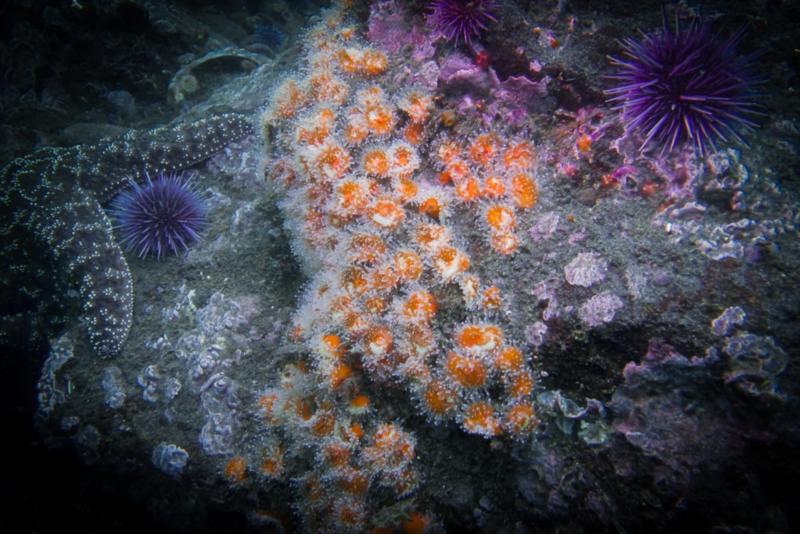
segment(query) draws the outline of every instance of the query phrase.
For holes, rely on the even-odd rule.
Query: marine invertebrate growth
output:
[[[623,120],[627,129],[640,131],[644,138],[640,150],[659,145],[662,155],[685,143],[692,144],[701,154],[716,148],[716,142],[741,141],[740,132],[753,129],[756,125],[754,119],[760,114],[753,90],[754,80],[748,72],[752,56],[738,56],[735,50],[743,35],[742,29],[721,40],[706,20],[694,19],[684,26],[677,22],[674,30],[665,17],[663,28],[644,35],[640,40],[627,38],[622,41],[623,57],[611,57],[611,61],[617,68],[617,72],[609,77],[617,84],[605,92],[623,113]]]
[[[457,43],[462,42],[469,44],[493,23],[496,19],[494,14],[495,4],[494,0],[434,0],[427,5],[431,11],[427,19],[429,24],[436,32],[440,33],[447,39]]]
[[[387,383],[407,397],[426,418],[438,424],[457,423],[464,431],[487,438],[529,439],[537,427],[532,359],[507,328],[501,310],[508,297],[474,266],[484,247],[477,245],[468,250],[469,236],[486,243],[485,254],[507,256],[517,253],[520,243],[517,222],[523,214],[536,208],[539,194],[536,178],[537,152],[532,141],[499,127],[487,131],[439,132],[436,92],[424,85],[399,85],[392,79],[403,59],[336,28],[350,21],[334,9],[307,34],[308,74],[283,81],[261,119],[265,135],[269,174],[283,189],[282,208],[292,232],[294,249],[307,265],[311,279],[293,319],[291,341],[307,348],[300,360],[287,364],[279,382],[265,390],[264,412],[274,438],[286,440],[286,450],[309,449],[317,459],[299,488],[306,529],[318,531],[363,531],[375,525],[388,496],[409,497],[420,482],[414,460],[416,437],[388,414],[382,388]],[[487,19],[480,19],[478,25],[455,30],[459,39],[472,38]],[[462,10],[483,9],[491,20],[490,2],[455,4]],[[322,80],[340,80],[337,91],[320,90]],[[458,219],[474,221],[478,231],[468,231]]]
[[[199,238],[199,233],[205,225],[205,208],[199,194],[184,175],[174,174],[167,176],[161,174],[154,180],[146,174],[146,183],[142,185],[133,182],[130,189],[122,192],[112,202],[111,213],[115,221],[121,244],[125,246],[127,251],[135,250],[140,258],[152,253],[161,258],[164,254],[186,251],[192,243]]]

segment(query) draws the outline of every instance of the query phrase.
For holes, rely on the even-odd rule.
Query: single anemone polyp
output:
[[[706,153],[720,142],[726,142],[732,139],[741,142],[740,132],[756,128],[755,118],[761,114],[759,105],[755,102],[754,81],[747,71],[753,56],[737,56],[735,49],[744,33],[740,30],[722,40],[707,21],[695,19],[684,26],[676,24],[674,30],[665,18],[663,28],[647,34],[639,40],[629,38],[622,41],[623,56],[609,58],[618,71],[610,77],[617,85],[605,92],[622,113],[626,129],[640,131],[643,137],[641,152],[652,146],[660,146],[660,155],[670,152],[679,145],[690,144],[701,153]]]
[[[497,21],[494,14],[496,3],[492,0],[434,0],[427,5],[430,12],[427,19],[430,26],[436,31],[440,33],[448,40],[456,43],[463,42],[468,45],[493,23]]]
[[[153,254],[160,258],[168,254],[177,254],[186,250],[200,238],[200,234],[206,225],[206,209],[203,198],[184,174],[158,175],[153,179],[146,173],[146,182],[142,184],[132,182],[129,189],[119,194],[113,201],[109,209],[121,245],[141,257]]]

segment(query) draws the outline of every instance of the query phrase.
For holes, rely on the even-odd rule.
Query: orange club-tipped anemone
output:
[[[391,108],[381,104],[365,106],[362,112],[367,129],[372,133],[378,136],[385,136],[392,132],[395,121]]]
[[[427,252],[431,253],[444,247],[449,243],[450,237],[449,230],[444,226],[437,224],[419,224],[415,230],[415,239],[418,245]]]
[[[524,358],[521,351],[517,348],[512,346],[508,346],[503,348],[496,356],[494,360],[494,366],[499,370],[505,373],[515,372],[522,368],[524,362]]]
[[[362,269],[355,267],[348,267],[341,273],[341,281],[342,287],[352,295],[357,296],[365,292],[368,288],[368,283],[366,275]]]
[[[325,498],[326,493],[319,479],[319,477],[313,474],[308,474],[299,481],[299,489],[307,501],[313,505],[315,505],[323,501]]]
[[[342,177],[346,174],[350,167],[351,161],[351,157],[348,151],[342,147],[333,143],[328,143],[321,148],[315,160],[315,168],[321,175],[329,180],[334,180]]]
[[[419,145],[423,142],[424,132],[423,125],[418,123],[411,122],[406,125],[403,130],[403,139],[407,142],[413,145]]]
[[[533,178],[524,173],[515,174],[511,179],[511,186],[512,196],[517,207],[523,209],[527,209],[532,207],[537,203],[538,197],[538,188]]]
[[[338,295],[332,299],[329,310],[333,319],[338,322],[341,322],[346,315],[352,311],[353,304],[351,296],[345,295]]]
[[[437,310],[437,303],[435,297],[429,292],[425,290],[419,290],[409,294],[402,304],[402,315],[405,320],[411,322],[427,322],[435,317]]]
[[[405,174],[401,174],[392,181],[392,186],[398,199],[403,203],[409,203],[415,199],[419,190],[417,184]]]
[[[383,314],[387,307],[387,302],[385,297],[381,295],[375,294],[364,299],[363,303],[363,307],[366,312],[377,315]]]
[[[331,389],[339,389],[347,380],[353,376],[353,370],[347,363],[341,362],[336,362],[329,371],[328,376],[328,383]]]
[[[322,445],[320,451],[321,461],[328,467],[335,469],[339,469],[347,466],[351,456],[351,448],[345,443],[339,440],[335,440]]]
[[[388,197],[383,197],[373,202],[368,208],[369,218],[376,226],[385,229],[394,229],[405,219],[405,212],[402,206],[392,198]]]
[[[398,108],[407,114],[411,122],[417,124],[425,122],[429,116],[433,105],[433,101],[432,97],[417,91],[409,91],[398,103]]]
[[[268,392],[260,396],[258,400],[258,405],[264,416],[264,420],[270,425],[278,422],[276,410],[276,404],[278,400],[278,394],[275,392]]]
[[[408,466],[394,470],[384,483],[384,485],[389,485],[398,497],[408,496],[417,486],[419,482],[419,478],[415,470]]]
[[[448,355],[445,366],[449,375],[455,383],[465,388],[476,388],[485,385],[487,378],[487,369],[483,362],[479,359],[467,356],[463,356],[451,351]]]
[[[268,478],[275,479],[279,478],[283,475],[284,469],[284,451],[282,446],[277,446],[271,453],[265,456],[260,465],[260,472]]]
[[[431,523],[432,519],[419,512],[411,512],[407,520],[402,525],[403,531],[402,529],[403,534],[424,534]]]
[[[513,232],[493,232],[490,238],[490,243],[493,250],[502,255],[509,255],[514,253],[518,249],[519,243],[518,237]]]
[[[345,49],[340,49],[335,55],[336,60],[341,70],[348,74],[357,74],[359,71],[359,61],[361,54],[360,50],[353,48],[347,48]]]
[[[469,155],[471,160],[477,164],[488,167],[498,152],[498,142],[497,138],[494,134],[488,133],[477,136],[472,142],[469,147]]]
[[[485,211],[485,219],[487,224],[491,227],[493,231],[502,232],[506,233],[507,232],[513,231],[516,226],[516,217],[512,208],[499,204],[493,204]]]
[[[459,348],[477,354],[490,352],[499,347],[503,339],[503,332],[498,326],[490,324],[470,324],[462,327],[456,331],[454,341]]]
[[[455,277],[469,268],[470,262],[468,257],[461,251],[453,247],[443,247],[435,253],[434,264],[436,270],[442,279],[446,282],[452,281]]]
[[[511,375],[506,379],[507,383],[507,387],[506,388],[509,396],[513,398],[520,398],[529,396],[533,390],[534,382],[533,378],[528,370],[524,369],[517,372]]]
[[[528,402],[520,402],[509,407],[505,412],[503,418],[503,426],[510,435],[520,436],[529,433],[537,427],[539,422],[532,404]]]
[[[310,97],[320,102],[329,102],[337,104],[343,104],[349,93],[349,86],[330,72],[320,72],[309,77]]]
[[[321,410],[314,414],[314,415],[310,421],[310,431],[312,435],[318,438],[330,435],[334,430],[336,423],[336,419],[333,413],[327,410],[323,411]]]
[[[409,250],[401,250],[396,252],[393,259],[395,271],[402,280],[406,282],[416,281],[421,276],[423,268],[422,260],[417,253]]]
[[[535,152],[532,146],[526,141],[511,144],[505,151],[503,155],[503,163],[505,167],[511,170],[526,170],[531,168],[535,161]]]
[[[321,336],[318,345],[318,352],[321,357],[328,361],[338,361],[345,357],[345,347],[340,337],[337,334],[329,333]]]
[[[434,417],[443,417],[454,409],[456,402],[456,395],[452,388],[451,388],[443,382],[438,380],[434,380],[429,383],[422,396],[423,403],[427,411]]]
[[[442,203],[438,196],[430,195],[421,199],[418,208],[419,213],[424,214],[435,220],[439,220],[442,209]]]
[[[360,116],[355,117],[351,117],[347,125],[345,126],[343,134],[344,139],[351,145],[358,145],[368,137],[369,131]]]
[[[361,71],[365,76],[370,77],[378,76],[387,70],[388,66],[388,58],[383,52],[371,49],[366,49],[363,54],[359,66]]]
[[[483,179],[483,185],[481,191],[486,198],[496,199],[501,198],[506,194],[506,186],[503,180],[498,175],[489,175]]]
[[[501,423],[499,419],[496,415],[494,409],[490,403],[483,401],[477,401],[467,406],[463,415],[462,425],[467,432],[481,435],[485,437],[494,437],[501,433]]]
[[[367,476],[359,470],[350,466],[346,466],[341,471],[338,487],[348,495],[357,496],[362,496],[368,491],[369,485],[369,480]]]
[[[280,119],[288,119],[294,116],[306,101],[306,95],[300,88],[297,81],[293,77],[283,82],[274,92],[272,105],[273,115]]]
[[[375,147],[366,150],[362,157],[362,168],[366,174],[381,177],[388,176],[390,165],[389,156],[385,150],[381,148]]]
[[[356,94],[356,104],[362,107],[366,107],[385,104],[384,91],[379,85],[371,85],[360,90]]]
[[[291,406],[294,416],[305,422],[309,421],[313,417],[314,413],[313,407],[310,399],[304,398],[298,398],[296,399],[292,399]]]
[[[479,279],[473,275],[464,275],[459,282],[459,283],[465,303],[470,306],[474,303],[478,295]]]
[[[419,168],[420,163],[419,158],[414,147],[407,143],[402,141],[393,143],[389,150],[391,161],[391,169],[390,171],[393,176],[408,176]]]
[[[365,186],[359,182],[350,180],[346,180],[337,185],[334,196],[335,200],[335,209],[346,215],[357,215],[362,213],[365,209],[368,203],[368,193]]]
[[[495,310],[499,309],[502,303],[502,297],[499,289],[495,286],[486,287],[482,292],[482,300],[481,305],[486,310]]]
[[[386,356],[392,348],[393,338],[389,328],[382,326],[375,326],[368,331],[364,339],[364,350],[367,355],[374,358],[380,358]]]
[[[436,151],[436,155],[440,163],[445,166],[449,165],[461,156],[461,149],[458,144],[451,140],[446,140],[439,145]]]
[[[481,194],[480,186],[477,180],[471,176],[466,176],[466,177],[455,180],[455,187],[454,191],[457,198],[466,203],[470,203],[479,199]]]
[[[351,399],[348,405],[348,411],[352,414],[356,415],[360,415],[366,413],[369,409],[370,405],[370,401],[368,396],[364,394],[359,394]]]
[[[365,233],[358,233],[351,237],[349,249],[351,253],[350,258],[352,262],[369,265],[376,263],[386,251],[386,245],[383,239],[377,235]]]
[[[388,294],[399,284],[400,280],[399,276],[394,270],[391,264],[386,263],[375,267],[368,272],[368,277],[370,289],[380,294]]]
[[[348,499],[340,499],[335,504],[333,513],[339,527],[346,529],[362,529],[366,520],[366,514],[362,502]]]
[[[299,143],[316,145],[321,143],[326,140],[333,126],[335,118],[334,112],[329,108],[325,107],[316,112],[316,113],[301,120],[296,131],[296,141]]]
[[[247,463],[244,457],[238,455],[229,459],[224,468],[224,476],[232,483],[237,484],[242,483],[246,479]]]
[[[345,316],[342,321],[342,324],[351,336],[360,337],[370,326],[369,321],[365,318],[363,314],[357,311],[352,311]]]
[[[445,166],[445,171],[452,181],[457,182],[473,176],[472,173],[467,163],[460,159],[453,159]]]
[[[405,354],[405,358],[412,358],[418,360],[420,368],[413,373],[416,378],[423,378],[429,376],[429,370],[427,364],[424,360],[427,355],[431,354],[436,347],[436,343],[434,333],[428,324],[423,322],[406,325],[403,330],[405,347],[411,351],[411,354]]]
[[[415,442],[412,436],[397,425],[385,423],[378,426],[372,436],[371,445],[363,449],[365,459],[375,468],[383,470],[395,470],[406,465],[414,459],[415,447]]]
[[[346,41],[350,41],[356,34],[356,28],[352,26],[348,26],[341,29],[338,34],[342,40]],[[345,7],[347,6],[342,6]]]

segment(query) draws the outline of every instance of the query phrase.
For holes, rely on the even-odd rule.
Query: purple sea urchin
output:
[[[622,41],[623,57],[610,59],[619,71],[610,77],[618,83],[605,92],[622,112],[627,130],[639,130],[644,137],[640,151],[652,144],[661,144],[660,155],[684,143],[690,143],[703,154],[711,147],[715,149],[718,141],[733,139],[741,142],[740,131],[753,129],[757,124],[752,119],[761,114],[752,89],[753,81],[747,74],[750,58],[737,56],[734,50],[744,32],[740,30],[723,40],[713,32],[708,22],[696,19],[683,28],[677,23],[674,31],[665,18],[662,29],[644,35],[640,40],[629,38]]]
[[[154,180],[147,176],[147,182],[141,185],[133,182],[131,188],[120,193],[111,204],[110,212],[115,222],[115,228],[119,233],[120,244],[128,251],[135,250],[139,258],[153,253],[159,258],[168,253],[177,253],[186,249],[199,238],[199,234],[205,225],[206,210],[201,197],[185,176],[181,174],[161,175]]]
[[[487,29],[489,24],[496,21],[493,11],[496,3],[492,0],[435,0],[429,3],[427,7],[431,11],[427,18],[429,25],[436,31],[440,33],[447,39],[456,42],[462,41],[467,44],[471,43],[473,38],[478,37],[483,30]]]

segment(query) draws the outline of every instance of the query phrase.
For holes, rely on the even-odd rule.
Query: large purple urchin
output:
[[[734,51],[744,32],[740,30],[724,40],[712,31],[709,22],[696,19],[683,28],[678,24],[672,29],[665,17],[663,27],[636,40],[629,38],[622,41],[623,58],[610,58],[619,71],[610,77],[619,84],[605,92],[622,112],[627,130],[639,130],[644,137],[640,151],[652,144],[659,144],[661,155],[685,143],[690,143],[701,153],[706,153],[710,147],[716,150],[716,142],[734,139],[741,142],[740,131],[753,129],[756,125],[753,119],[761,114],[753,90],[754,81],[747,73],[752,57],[738,57]]]
[[[181,174],[172,174],[167,176],[160,174],[153,180],[146,174],[147,181],[141,185],[133,181],[130,188],[120,193],[113,201],[109,210],[115,222],[114,226],[119,233],[119,241],[128,251],[135,250],[139,258],[153,253],[159,258],[168,253],[177,253],[188,250],[189,246],[199,239],[199,235],[206,224],[206,210],[203,200],[190,181]]]
[[[448,40],[457,42],[462,41],[470,45],[473,38],[478,37],[482,31],[487,29],[489,24],[496,21],[493,11],[496,5],[493,0],[435,0],[429,3],[427,7],[430,11],[427,17],[428,24],[436,31],[440,33]]]

